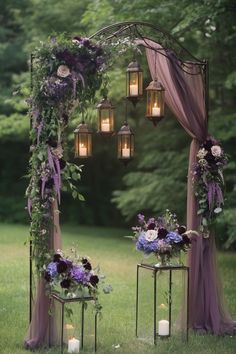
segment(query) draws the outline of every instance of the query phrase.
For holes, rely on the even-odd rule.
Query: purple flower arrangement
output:
[[[47,282],[50,286],[52,290],[62,291],[65,295],[70,296],[78,296],[78,292],[86,293],[92,296],[96,299],[98,294],[98,285],[100,280],[98,275],[93,268],[88,258],[82,257],[84,258],[76,257],[76,261],[65,257],[61,251],[58,251],[53,257],[48,264],[44,266],[44,277]],[[82,290],[86,290],[85,292]]]
[[[181,226],[179,225],[175,214],[171,213],[168,209],[162,217],[154,218],[149,218],[147,221],[143,214],[138,214],[138,225],[132,228],[134,232],[134,238],[137,250],[144,252],[144,254],[148,255],[152,253],[156,255],[160,258],[165,255],[169,261],[171,257],[179,255],[180,251],[186,252],[190,247],[191,243],[190,235],[194,231],[187,231],[185,226]]]
[[[221,213],[224,202],[224,187],[223,168],[228,163],[228,159],[222,148],[220,143],[212,137],[210,137],[201,145],[197,155],[197,161],[194,166],[193,173],[193,182],[195,194],[198,202],[198,214],[201,219],[200,231],[204,237],[209,237],[209,226],[217,215]]]

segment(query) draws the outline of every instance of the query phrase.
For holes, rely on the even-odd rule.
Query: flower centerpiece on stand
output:
[[[215,139],[209,136],[206,141],[201,145],[199,150],[197,153],[197,160],[194,166],[193,173],[193,182],[194,190],[198,203],[198,214],[200,218],[200,231],[205,238],[209,237],[209,228],[214,220],[222,211],[224,200],[224,187],[223,168],[228,163],[228,159],[222,148],[220,143]]]
[[[48,284],[49,292],[55,292],[65,297],[69,297],[73,298],[78,297],[82,298],[88,296],[93,297],[95,309],[97,312],[101,312],[102,307],[98,300],[99,290],[99,285],[103,283],[103,292],[107,294],[111,292],[112,288],[111,285],[105,285],[104,280],[105,276],[99,274],[99,267],[93,268],[89,258],[78,256],[75,250],[71,249],[73,257],[66,257],[60,249],[52,257],[48,257],[48,263],[44,265],[44,277]]]
[[[153,217],[148,219],[147,220],[143,214],[138,214],[138,225],[132,228],[134,232],[134,240],[136,245],[136,249],[143,252],[146,255],[155,254],[159,260],[159,265],[163,265],[170,264],[172,257],[178,257],[181,251],[186,252],[190,248],[191,242],[190,235],[194,233],[197,234],[197,233],[191,230],[187,231],[185,226],[179,225],[175,214],[171,213],[168,209],[163,216],[155,218]]]

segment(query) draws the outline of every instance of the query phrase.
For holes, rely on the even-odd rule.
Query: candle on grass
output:
[[[161,336],[168,336],[169,334],[169,321],[165,320],[160,320],[158,323],[158,335]]]
[[[73,325],[71,324],[65,324],[64,329],[64,341],[65,343],[69,341],[68,340],[74,336],[74,331],[75,329]]]
[[[68,353],[79,353],[80,349],[80,342],[79,340],[75,338],[72,338],[68,340]]]

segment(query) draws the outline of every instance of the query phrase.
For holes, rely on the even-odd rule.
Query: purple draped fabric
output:
[[[49,298],[46,294],[46,284],[44,279],[40,278],[37,283],[37,289],[36,296],[33,303],[33,308],[32,319],[24,343],[26,348],[30,349],[34,349],[38,347],[49,346],[58,343],[57,332],[57,322],[55,317],[49,315],[50,303]],[[53,222],[53,226],[51,232],[49,243],[49,251],[54,250],[61,249],[61,236],[59,222],[59,217],[57,205],[55,201],[52,207]]]
[[[146,53],[149,67],[153,81],[156,77],[165,86],[165,101],[187,133],[193,138],[190,148],[188,178],[187,211],[187,229],[198,230],[200,222],[197,212],[197,202],[192,189],[192,167],[195,162],[200,143],[204,141],[208,134],[208,130],[207,117],[205,107],[205,97],[202,68],[198,63],[187,62],[181,64],[172,51],[163,49],[160,45],[150,40],[144,39],[137,42],[146,47]],[[215,242],[213,233],[208,240],[197,236],[193,236],[192,247],[189,255],[190,275],[190,324],[193,329],[197,330],[206,331],[217,335],[224,334],[231,334],[234,329],[235,323],[229,315],[225,306],[219,278],[217,274]],[[157,52],[150,48],[154,48],[159,51]],[[181,65],[185,65],[183,71]]]

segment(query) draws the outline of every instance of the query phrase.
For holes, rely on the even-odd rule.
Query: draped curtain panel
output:
[[[201,64],[192,62],[181,63],[176,56],[171,50],[165,50],[162,46],[155,42],[147,39],[137,41],[145,47],[150,72],[153,80],[157,78],[165,86],[165,102],[174,114],[178,121],[189,135],[193,138],[190,146],[188,176],[187,209],[187,228],[190,230],[199,230],[200,221],[197,212],[197,202],[193,192],[192,183],[192,175],[191,171],[200,145],[208,137],[208,126],[205,102],[205,96],[204,77]],[[208,239],[193,235],[191,251],[189,253],[190,279],[190,326],[194,329],[218,335],[223,334],[232,334],[234,329],[235,323],[231,318],[224,304],[223,294],[219,277],[217,273],[215,240],[212,233]]]
[[[57,320],[57,316],[53,316],[49,315],[49,310],[55,312],[50,306],[50,300],[48,295],[46,295],[46,282],[44,279],[40,278],[37,283],[36,296],[33,305],[32,319],[26,336],[24,344],[26,348],[30,349],[34,349],[38,347],[47,346],[58,344],[58,332],[57,327],[59,323]],[[52,250],[57,251],[55,250],[61,249],[61,235],[59,222],[59,218],[58,207],[55,201],[52,207],[52,225],[49,242],[49,251]]]

